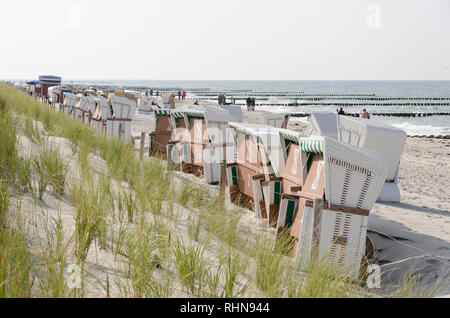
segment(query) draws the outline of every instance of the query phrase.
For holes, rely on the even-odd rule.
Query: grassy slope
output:
[[[249,235],[240,226],[241,216],[237,210],[226,208],[222,194],[212,196],[206,189],[194,184],[177,185],[169,167],[159,160],[141,160],[132,146],[117,140],[106,139],[87,126],[61,113],[57,113],[13,88],[0,83],[0,180],[0,225],[0,297],[50,296],[54,297],[87,296],[88,281],[98,281],[86,268],[88,255],[98,246],[112,254],[116,263],[117,273],[98,284],[102,296],[110,296],[113,289],[118,290],[112,296],[149,297],[167,297],[179,295],[207,297],[239,297],[243,296],[276,297],[361,297],[373,295],[363,288],[363,282],[350,282],[330,264],[312,264],[307,275],[297,270],[293,261],[281,255],[282,244],[273,247],[272,236],[261,233]],[[27,195],[38,202],[53,197],[67,198],[74,211],[73,228],[66,228],[61,218],[54,216],[53,221],[45,223],[43,239],[38,252],[28,246],[26,238],[31,235],[26,222],[21,221],[21,201]],[[67,177],[73,172],[65,157],[47,140],[51,135],[68,140],[78,161],[76,178]],[[81,289],[68,289],[67,284],[67,267],[73,263],[79,264],[83,270],[83,284]],[[398,286],[391,292],[390,296],[424,296],[413,279],[405,279],[403,286]],[[24,136],[38,147],[39,151],[27,157],[19,156],[17,146],[19,136]],[[93,168],[93,154],[106,162],[106,169],[99,171]]]

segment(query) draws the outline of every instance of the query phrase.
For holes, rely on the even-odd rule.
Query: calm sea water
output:
[[[191,97],[207,95],[209,91],[213,95],[218,92],[225,92],[227,96],[242,96],[254,94],[263,94],[268,98],[267,103],[284,103],[293,102],[292,93],[308,95],[364,95],[376,97],[403,98],[421,97],[426,98],[450,98],[450,81],[217,81],[147,80],[127,81],[117,80],[100,80],[96,81],[71,81],[67,83],[97,86],[107,85],[123,87],[143,87],[166,91],[186,90]],[[395,117],[373,116],[373,119],[388,123],[405,130],[409,135],[450,135],[450,116],[410,117]],[[450,112],[450,106],[415,106],[411,105],[405,106],[365,106],[366,101],[351,101],[357,105],[343,108],[349,112],[360,112],[364,106],[369,112]],[[295,107],[289,107],[265,105],[256,108],[273,112],[300,112],[323,111],[334,112],[345,100],[330,96],[314,105]],[[305,121],[305,118],[294,118],[293,120]],[[302,104],[301,97],[294,97]],[[320,102],[331,104],[324,106]],[[432,100],[428,100],[433,103],[440,103]],[[450,99],[441,102],[449,103]]]

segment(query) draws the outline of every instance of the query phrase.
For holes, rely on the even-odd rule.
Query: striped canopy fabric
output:
[[[323,152],[323,140],[316,140],[300,139],[300,146],[301,150],[307,152],[317,154],[322,154]]]
[[[173,111],[172,113],[171,111],[171,116],[175,119],[179,119],[184,117],[183,113],[179,112],[177,112]]]
[[[158,109],[156,110],[154,110],[155,115],[160,116],[170,115],[171,113],[171,111],[170,110]]]
[[[288,141],[292,142],[296,144],[300,144],[299,143],[298,135],[288,130],[282,129],[284,130],[280,130],[280,136],[286,140],[290,140]]]

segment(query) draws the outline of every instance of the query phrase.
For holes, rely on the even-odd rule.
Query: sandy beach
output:
[[[449,187],[450,167],[448,161],[450,154],[450,140],[408,138],[401,160],[399,184],[401,195],[401,203],[377,203],[372,210],[369,219],[369,235],[376,249],[375,262],[381,267],[383,290],[375,292],[377,296],[387,293],[400,284],[401,278],[410,273],[419,284],[419,288],[427,292],[432,289],[435,296],[446,297],[450,296],[450,285],[441,281],[448,282],[450,277],[450,208]],[[122,253],[117,254],[117,235],[125,228],[131,233],[135,233],[135,225],[119,222],[108,217],[110,240],[103,248],[96,242],[89,251],[86,258],[84,270],[93,278],[86,281],[85,297],[133,297],[125,274],[128,270],[127,259]],[[21,202],[21,217],[28,230],[28,244],[33,253],[40,254],[47,243],[48,228],[60,217],[64,231],[64,240],[73,249],[73,235],[75,228],[77,209],[71,201],[70,194],[59,196],[45,192],[42,202],[31,195],[23,194],[17,197]],[[159,209],[176,217],[165,216],[165,225],[170,232],[188,242],[190,238],[193,220],[200,218],[199,212],[176,204],[170,207],[164,202]],[[274,230],[256,218],[254,213],[248,210],[234,207],[238,212],[238,236],[245,240],[255,241],[258,236],[266,234],[273,237]],[[80,163],[71,143],[66,139],[52,136],[44,138],[44,144],[56,146],[70,163],[68,179],[68,186],[80,179]],[[200,241],[193,243],[205,247],[204,254],[209,264],[217,264],[224,243],[206,230],[200,230]],[[173,287],[170,297],[190,297],[176,279],[176,270],[171,263],[165,270],[155,269],[155,277],[159,277],[159,283],[164,284],[166,279],[172,281]],[[149,133],[154,129],[154,116],[137,114],[132,123],[132,135],[137,149],[140,145],[139,139],[142,132]],[[218,192],[218,186],[206,184],[205,180],[192,175],[173,171],[176,190],[185,185],[193,186],[200,185],[213,194]],[[23,135],[19,139],[18,149],[20,157],[25,158],[39,151],[40,144]],[[107,162],[98,155],[88,154],[89,165],[96,179],[107,169]],[[245,122],[263,123],[265,112],[261,111],[250,112],[243,110]],[[130,191],[128,183],[111,180],[111,187],[116,191]],[[291,121],[287,129],[303,131],[307,126],[303,123]],[[259,297],[258,291],[253,289],[240,296],[246,297]],[[244,286],[250,278],[240,274],[237,284]],[[193,100],[177,101],[177,106],[193,104]],[[38,130],[44,133],[44,126],[39,122],[34,122]],[[434,291],[433,286],[438,284],[440,289]],[[249,259],[250,267],[254,266],[253,260]],[[148,149],[148,137],[144,148]],[[152,160],[145,154],[144,160]]]
[[[423,286],[431,287],[439,278],[449,280],[450,274],[450,140],[441,139],[415,138],[408,137],[401,159],[399,177],[399,186],[401,194],[401,203],[378,202],[371,211],[369,222],[369,235],[374,243],[376,250],[376,261],[381,267],[383,273],[382,280],[387,280],[394,284],[399,282],[400,277],[410,272]],[[153,116],[137,114],[132,127],[132,136],[140,137],[141,132],[150,132],[153,128]],[[260,111],[248,112],[243,106],[244,122],[257,123],[263,123],[264,117],[267,112]],[[302,131],[306,130],[306,125],[300,122],[290,121],[288,129]],[[439,290],[438,295],[450,295],[450,286]],[[192,104],[193,101],[176,101],[176,107]],[[200,104],[208,104],[206,101]]]

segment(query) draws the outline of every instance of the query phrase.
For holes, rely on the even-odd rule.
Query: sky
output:
[[[0,0],[0,79],[32,79],[44,74],[58,75],[67,80],[85,79],[186,80],[450,80],[450,0],[340,0],[152,0],[148,1],[136,0],[67,0]]]

